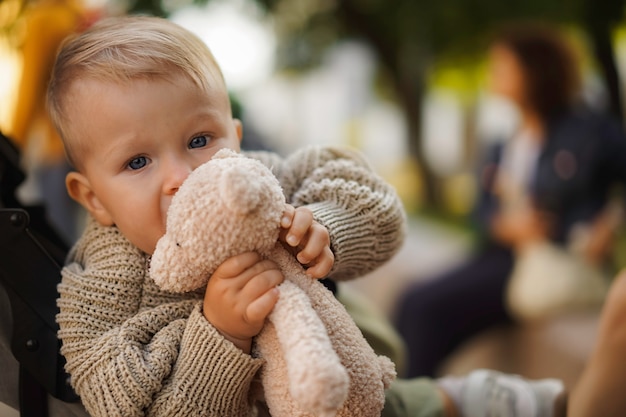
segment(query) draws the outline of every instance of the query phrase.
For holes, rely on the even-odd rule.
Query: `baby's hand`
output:
[[[263,260],[256,252],[247,252],[230,258],[220,265],[208,281],[203,304],[203,313],[207,320],[226,338],[232,342],[246,353],[250,352],[252,338],[260,332],[266,318],[272,310],[278,299],[278,291],[276,286],[284,280],[283,274],[275,263],[268,260]]]
[[[331,269],[334,263],[334,255],[330,248],[330,239],[328,231],[324,226],[314,220],[312,212],[307,207],[301,207],[295,208],[287,203],[281,221],[281,230],[279,238],[287,248],[291,249],[299,262],[305,266],[307,275],[316,278],[323,278],[327,276]]]

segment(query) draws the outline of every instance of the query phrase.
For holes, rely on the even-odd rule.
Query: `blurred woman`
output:
[[[433,279],[422,280],[407,289],[399,301],[396,324],[408,346],[409,362],[408,376],[426,375],[434,377],[445,358],[470,337],[491,326],[512,321],[507,299],[509,280],[518,260],[516,256],[539,241],[561,248],[572,245],[574,239],[589,266],[606,262],[615,220],[607,209],[614,183],[626,183],[626,141],[618,124],[586,109],[580,104],[580,78],[577,60],[569,46],[556,30],[536,25],[508,26],[498,35],[488,51],[491,90],[514,104],[519,114],[519,123],[513,136],[489,148],[477,180],[480,192],[474,215],[482,235],[477,250],[461,265]],[[584,239],[580,239],[580,230],[585,230]]]

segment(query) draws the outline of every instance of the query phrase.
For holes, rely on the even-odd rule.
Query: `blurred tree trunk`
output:
[[[408,133],[408,149],[411,157],[416,161],[422,187],[422,204],[427,208],[438,210],[443,208],[438,185],[438,177],[432,170],[424,154],[422,131],[423,119],[422,115],[423,107],[423,101],[426,91],[425,78],[426,80],[425,69],[419,65],[406,64],[397,66],[398,73],[393,76],[394,86],[407,121]],[[419,54],[412,59],[419,59]]]
[[[624,14],[624,0],[604,0],[600,2],[593,0],[585,0],[583,9],[584,23],[592,45],[595,57],[601,69],[608,95],[609,95],[609,110],[623,125],[624,114],[622,96],[622,88],[616,63],[612,37],[615,26],[621,21]]]
[[[430,168],[424,155],[422,143],[422,104],[426,89],[425,83],[427,64],[427,55],[415,40],[409,37],[399,40],[389,36],[387,32],[381,30],[379,16],[372,14],[364,13],[350,1],[337,2],[337,15],[345,25],[363,37],[373,48],[383,67],[387,71],[394,90],[406,119],[408,130],[408,149],[411,157],[416,161],[421,184],[423,188],[422,202],[424,206],[441,209],[440,195],[437,191],[437,177]]]

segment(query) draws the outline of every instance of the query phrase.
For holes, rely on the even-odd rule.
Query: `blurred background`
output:
[[[384,315],[391,316],[396,298],[408,282],[421,279],[465,256],[474,243],[474,232],[469,216],[477,195],[475,173],[480,148],[511,134],[519,116],[512,104],[487,92],[487,45],[495,29],[519,20],[539,20],[561,30],[574,46],[582,66],[584,102],[623,121],[624,72],[626,68],[626,30],[624,0],[438,0],[0,0],[0,130],[14,140],[23,153],[29,180],[20,191],[23,200],[59,206],[52,219],[70,242],[80,234],[80,212],[60,200],[64,167],[59,143],[47,122],[43,102],[47,73],[61,39],[106,16],[141,13],[167,17],[196,33],[209,45],[222,69],[232,96],[234,112],[244,122],[244,148],[266,148],[285,154],[306,144],[349,145],[366,153],[376,171],[396,187],[409,215],[410,232],[405,246],[388,265],[350,285]],[[554,333],[563,345],[578,346],[582,353],[572,353],[578,367],[587,353],[594,329],[593,318],[581,334],[580,327]],[[578,368],[571,373],[524,362],[523,372],[532,376],[557,371],[574,381]],[[468,360],[471,367],[484,364],[475,356]],[[486,355],[493,358],[499,355],[492,350]],[[41,177],[53,182],[42,186]],[[510,356],[510,344],[502,348]],[[565,355],[557,349],[552,355]]]
[[[414,0],[134,0],[4,0],[0,1],[0,130],[24,144],[32,133],[34,103],[23,103],[19,95],[37,103],[43,91],[26,91],[19,78],[27,78],[34,90],[37,75],[45,72],[63,35],[83,29],[102,16],[136,13],[163,15],[192,30],[208,43],[221,66],[252,146],[263,145],[285,153],[308,143],[353,145],[367,154],[379,172],[396,186],[411,214],[429,213],[451,220],[462,220],[472,207],[474,195],[473,172],[477,148],[485,141],[504,136],[515,125],[515,110],[504,101],[489,95],[485,89],[486,45],[493,30],[511,21],[536,18],[559,27],[572,39],[583,62],[584,92],[589,103],[622,116],[620,72],[626,64],[624,1],[549,0],[502,2],[494,0],[446,0],[437,2]]]

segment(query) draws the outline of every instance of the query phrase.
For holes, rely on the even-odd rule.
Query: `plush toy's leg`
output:
[[[322,417],[334,416],[347,398],[349,386],[348,374],[335,352],[324,325],[311,306],[308,296],[296,285],[288,280],[279,285],[280,297],[268,319],[273,325],[283,353],[289,380],[289,389],[291,395],[303,412]]]
[[[349,380],[348,397],[337,412],[337,416],[379,417],[384,406],[385,396],[384,391],[395,377],[395,369],[393,363],[387,358],[377,355],[368,343],[344,307],[321,283],[307,276],[298,261],[278,243],[272,252],[268,257],[276,262],[285,274],[285,278],[296,287],[301,289],[306,300],[306,310],[310,309],[316,314],[310,315],[321,321],[321,325],[325,330],[324,343],[330,342],[334,361],[338,359]],[[324,380],[326,374],[331,375],[337,372],[334,367],[326,364],[318,368],[318,360],[326,362],[330,359],[321,354],[318,359],[299,357],[290,359],[289,368],[299,369],[300,374],[293,377],[292,381],[301,381],[306,378],[324,385],[330,383]],[[281,330],[294,333],[282,336],[291,343],[284,346],[285,351],[306,352],[303,345],[312,344],[317,346],[321,343],[314,338],[311,342],[302,340],[304,317],[299,317],[297,322],[280,322]],[[310,383],[297,384],[304,390],[300,395],[315,403],[315,399],[334,398],[333,388],[324,393],[313,393]],[[284,413],[279,416],[331,416],[331,410],[314,413],[313,408],[309,406],[310,413]],[[281,317],[286,321],[290,321],[290,313],[278,312],[276,306],[273,313]],[[314,365],[310,368],[298,368],[303,360]],[[290,306],[284,310],[292,312],[297,310]],[[273,330],[272,321],[265,327]],[[314,375],[306,374],[307,369]],[[274,337],[280,339],[283,344],[282,337]],[[328,369],[327,373],[321,369]],[[273,374],[280,375],[280,371]]]
[[[340,416],[379,417],[384,406],[385,396],[384,391],[395,377],[395,366],[388,358],[377,355],[369,345],[343,305],[320,283],[306,276],[303,270],[299,273],[290,274],[289,279],[302,289],[309,299],[312,307],[317,313],[331,339],[334,351],[340,359],[348,373],[350,381],[350,391],[349,396],[338,414]],[[297,261],[282,248],[277,246],[272,254],[272,259],[278,263],[282,270],[294,270],[298,267]]]

